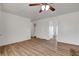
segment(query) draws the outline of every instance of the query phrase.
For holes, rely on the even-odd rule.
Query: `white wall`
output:
[[[1,27],[2,21],[2,12],[1,11],[2,9],[0,4],[0,37],[2,33],[2,25]]]
[[[70,43],[70,44],[76,44],[76,45],[79,45],[79,12],[73,12],[74,13],[64,14],[64,15],[60,15],[61,16],[51,17],[51,18],[42,19],[35,22],[37,23],[37,31],[36,31],[36,36],[40,37],[40,38],[47,38],[48,39],[52,37],[51,35],[48,34],[49,32],[48,32],[49,31],[48,28],[49,28],[48,24],[51,24],[52,23],[53,26],[54,26],[54,34],[56,33],[57,36],[57,40],[61,42]],[[58,26],[58,29],[57,29],[57,26]],[[50,22],[52,22],[50,23]]]
[[[65,43],[69,43],[79,45],[79,12],[75,12],[73,13],[67,14],[56,17],[55,19],[58,20],[58,27],[59,25],[58,32],[58,41],[65,42]]]
[[[49,39],[49,31],[48,33],[49,27],[49,23],[46,21],[41,21],[39,20],[36,24],[36,35],[38,38]]]
[[[36,23],[36,31],[35,36],[37,36],[39,38],[45,39],[49,40],[49,39],[53,38],[55,31],[54,30],[56,25],[56,21],[52,19],[53,20],[52,22],[50,18],[46,18],[48,19],[41,19],[33,22]],[[53,32],[50,31],[50,27],[53,26],[53,31],[52,29]]]
[[[31,24],[31,36],[33,37],[35,32],[34,23],[33,21]]]
[[[2,21],[3,20],[1,24],[2,28],[0,28],[1,29],[2,29],[1,33],[2,31],[2,38],[0,40],[0,45],[4,45],[13,43],[26,40],[30,39],[31,35],[31,23],[30,19],[26,18],[25,18],[11,14],[3,12],[2,13],[2,19],[3,17]],[[1,19],[1,18],[0,17],[0,19]]]

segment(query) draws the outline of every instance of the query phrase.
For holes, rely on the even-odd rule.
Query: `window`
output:
[[[53,26],[49,26],[49,34],[53,36],[54,34],[54,26],[52,25]]]

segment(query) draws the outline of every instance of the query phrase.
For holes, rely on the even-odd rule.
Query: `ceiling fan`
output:
[[[44,11],[51,10],[51,11],[55,11],[55,8],[50,5],[53,3],[32,3],[34,4],[29,4],[29,6],[41,6],[41,8],[39,12],[40,13]]]

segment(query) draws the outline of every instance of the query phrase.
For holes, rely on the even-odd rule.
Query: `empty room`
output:
[[[79,3],[0,3],[0,56],[79,56]]]

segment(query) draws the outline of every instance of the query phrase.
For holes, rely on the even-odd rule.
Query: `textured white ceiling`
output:
[[[48,17],[52,17],[60,15],[67,13],[69,13],[79,11],[79,3],[55,3],[52,5],[56,10],[54,12],[50,11],[50,10],[45,12],[39,13],[40,7],[42,6],[39,6],[29,7],[27,3],[3,3],[2,6],[3,8],[2,9],[3,11],[11,13],[17,15],[29,18],[33,20],[36,20]],[[0,3],[0,5],[1,5],[1,4]]]

